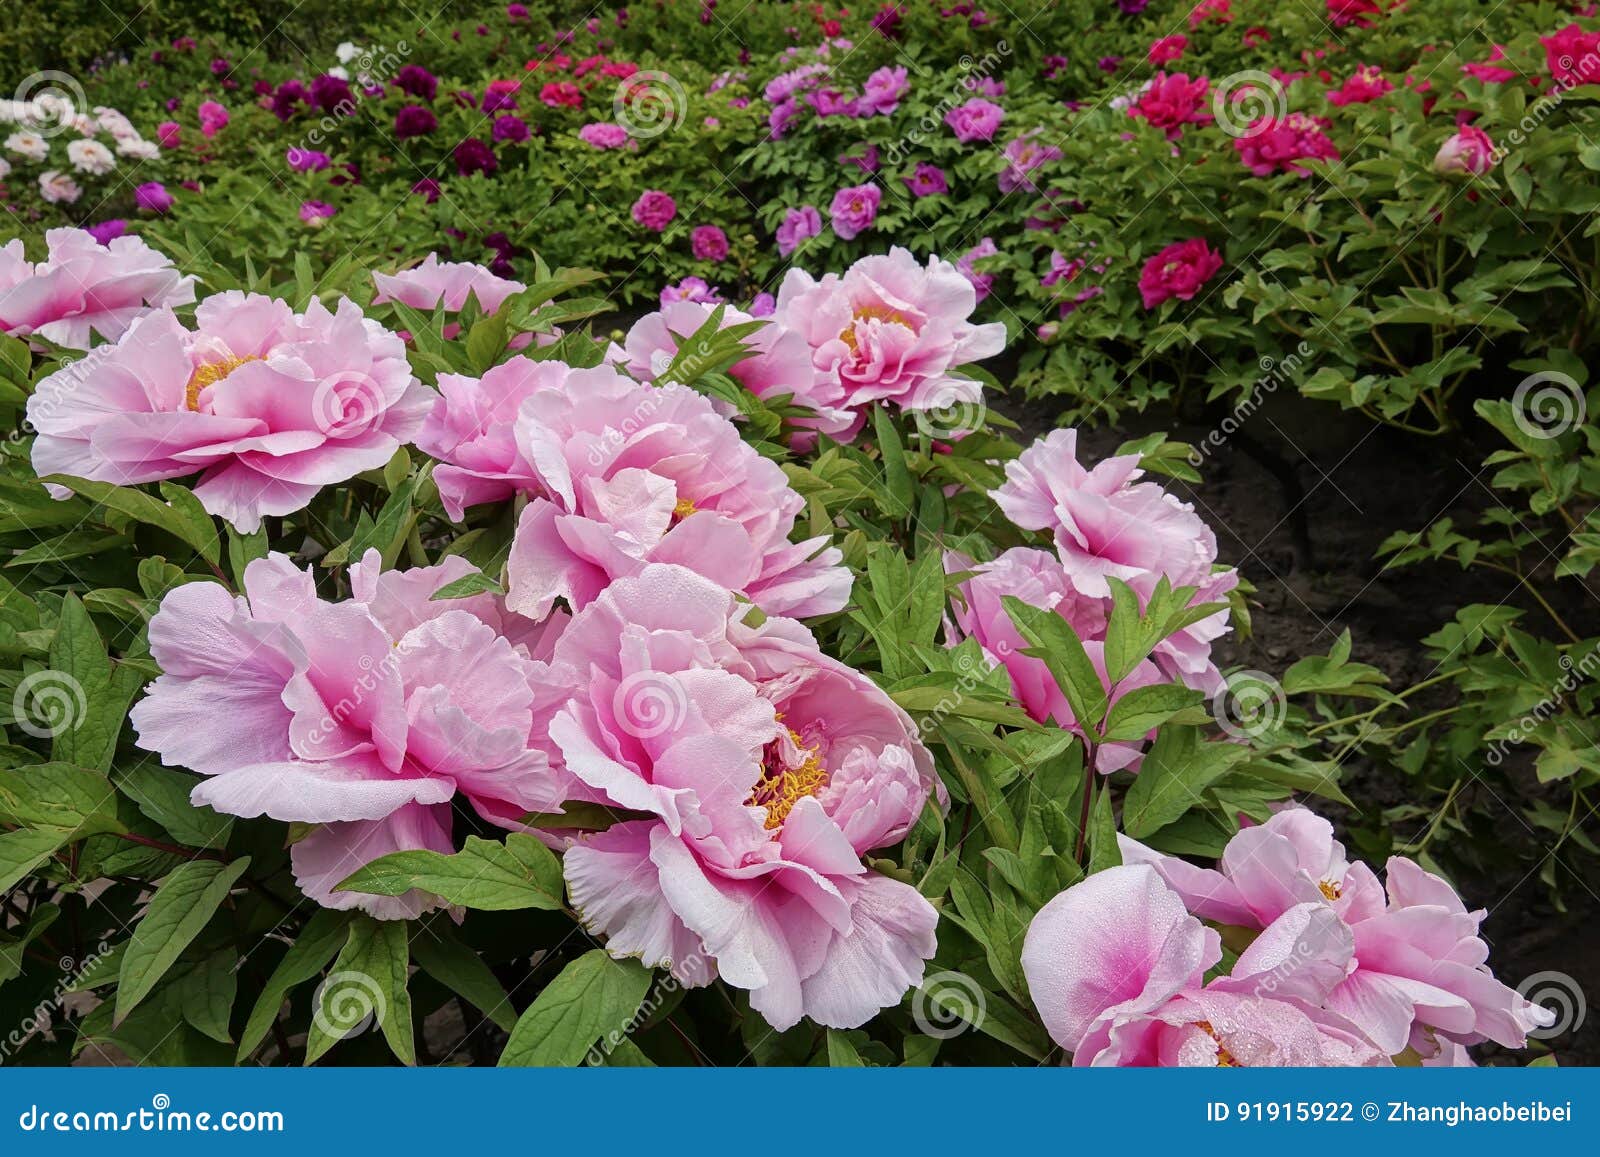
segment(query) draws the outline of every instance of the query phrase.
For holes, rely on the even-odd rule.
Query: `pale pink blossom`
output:
[[[154,308],[182,306],[194,302],[194,277],[180,275],[170,259],[135,236],[118,237],[103,246],[85,229],[61,228],[46,232],[47,256],[41,263],[27,262],[20,239],[0,247],[0,330],[22,338],[33,334],[70,349],[89,350],[95,335],[110,341],[121,337],[135,318]]]
[[[416,434],[434,397],[412,374],[401,341],[343,298],[332,312],[314,297],[302,315],[273,297],[229,291],[205,299],[197,308],[192,330],[166,309],[142,315],[87,371],[68,365],[40,383],[29,402],[28,417],[38,434],[31,453],[35,471],[129,485],[202,473],[194,491],[207,510],[250,534],[266,515],[286,515],[303,509],[322,487],[382,466]]]
[[[852,577],[825,535],[794,543],[789,538],[805,503],[777,464],[757,453],[706,397],[681,384],[641,385],[608,368],[572,372],[554,389],[533,391],[522,403],[515,433],[518,448],[543,493],[524,507],[508,559],[509,602],[514,610],[541,620],[557,597],[579,610],[591,602],[615,579],[633,574],[650,562],[679,563],[748,598],[768,613],[808,616],[838,611],[847,601]]]
[[[510,296],[528,288],[523,283],[497,276],[484,266],[471,262],[441,262],[436,253],[429,253],[420,264],[393,274],[373,272],[372,276],[377,292],[372,301],[375,305],[395,301],[420,310],[430,311],[442,305],[447,311],[458,312],[464,308],[470,295],[476,299],[483,313],[493,315]]]
[[[866,677],[822,654],[800,624],[773,616],[754,629],[744,622],[745,608],[723,588],[682,567],[653,565],[614,583],[572,621],[555,646],[550,677],[570,681],[571,696],[548,726],[550,760],[616,807],[648,814],[578,839],[564,854],[570,899],[591,932],[605,934],[610,953],[668,969],[685,985],[702,986],[717,977],[750,993],[751,1007],[780,1031],[806,1017],[835,1028],[860,1026],[920,983],[935,946],[936,911],[913,887],[867,869],[863,855],[902,840],[937,785],[932,763],[909,718]]]
[[[459,557],[417,570],[380,572],[380,555],[372,550],[350,568],[351,599],[335,603],[318,597],[311,574],[280,553],[250,563],[239,597],[212,581],[183,584],[167,594],[149,627],[151,655],[163,671],[130,716],[141,747],[205,777],[192,791],[192,800],[226,814],[314,825],[290,850],[295,877],[305,894],[328,908],[359,908],[383,919],[411,919],[441,902],[418,891],[392,898],[337,891],[335,886],[372,859],[397,850],[452,851],[450,802],[458,793],[486,817],[505,824],[528,812],[556,810],[565,796],[543,753],[530,745],[541,657],[548,653],[542,629],[514,618],[490,595],[432,602],[435,591],[475,570]]]

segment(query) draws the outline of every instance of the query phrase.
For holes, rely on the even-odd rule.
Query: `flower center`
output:
[[[194,369],[186,386],[186,407],[192,411],[199,411],[199,398],[204,389],[226,378],[231,372],[247,362],[265,360],[257,355],[247,355],[242,357],[229,356],[218,362],[204,363]]]
[[[1318,883],[1319,889],[1326,899],[1330,901],[1337,901],[1342,896],[1342,887],[1337,881],[1323,880]]]
[[[748,806],[758,806],[766,809],[765,827],[770,830],[781,828],[790,812],[800,799],[814,795],[827,784],[829,777],[821,762],[816,746],[805,747],[798,733],[790,728],[788,735],[793,744],[803,752],[805,759],[797,766],[787,766],[781,741],[774,741],[765,749],[763,774],[746,802]]]
[[[1237,1061],[1223,1044],[1219,1035],[1208,1021],[1200,1020],[1194,1024],[1209,1035],[1217,1045],[1217,1067],[1240,1067]]]
[[[887,306],[881,305],[865,305],[854,310],[852,323],[842,331],[839,336],[853,354],[859,356],[860,352],[856,329],[859,324],[873,320],[901,325],[907,328],[912,328],[908,319],[901,313]]]
[[[697,512],[697,508],[691,499],[679,497],[674,506],[671,517],[675,520],[685,519]]]

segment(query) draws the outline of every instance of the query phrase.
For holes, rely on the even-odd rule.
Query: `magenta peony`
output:
[[[1203,238],[1193,238],[1167,246],[1147,261],[1140,272],[1139,287],[1145,309],[1152,309],[1169,299],[1192,300],[1201,286],[1223,267],[1222,259]]]
[[[836,234],[843,240],[851,240],[870,227],[876,219],[882,193],[876,185],[870,182],[863,185],[841,189],[835,194],[830,207],[831,224]]]
[[[668,194],[658,190],[647,190],[638,199],[632,207],[631,214],[635,221],[646,229],[656,232],[661,232],[675,219],[677,211],[676,201]]]

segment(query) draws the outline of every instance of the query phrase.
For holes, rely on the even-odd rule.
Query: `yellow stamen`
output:
[[[1217,1067],[1240,1067],[1237,1061],[1223,1044],[1220,1037],[1209,1022],[1204,1020],[1195,1022],[1196,1026],[1206,1032],[1217,1045]]]
[[[878,305],[866,305],[855,310],[852,322],[839,334],[840,338],[850,349],[853,354],[859,354],[859,349],[855,329],[858,322],[874,319],[886,322],[898,324],[911,328],[909,321],[899,312],[886,306]]]
[[[194,369],[186,386],[186,407],[192,411],[198,411],[200,394],[208,387],[226,378],[231,372],[247,362],[264,360],[257,355],[247,355],[242,357],[228,357],[218,362],[202,364]]]
[[[685,519],[698,511],[695,504],[687,498],[679,498],[673,507],[672,517],[677,520]]]
[[[1326,880],[1321,880],[1318,885],[1320,890],[1326,899],[1330,901],[1337,901],[1342,895],[1342,886],[1337,882]]]
[[[746,802],[750,806],[758,806],[766,809],[765,827],[770,830],[781,828],[790,812],[800,799],[814,795],[828,783],[829,775],[823,767],[815,746],[805,748],[799,734],[790,729],[789,736],[793,743],[805,753],[805,760],[797,767],[784,766],[778,743],[769,746],[764,773]]]

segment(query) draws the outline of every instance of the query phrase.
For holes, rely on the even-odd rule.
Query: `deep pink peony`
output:
[[[1148,49],[1147,56],[1150,63],[1158,67],[1181,58],[1189,43],[1189,37],[1180,33],[1162,37],[1154,41]]]
[[[469,296],[475,297],[485,315],[495,313],[508,297],[527,289],[523,283],[497,276],[484,266],[471,262],[441,262],[437,253],[429,253],[420,264],[393,274],[373,272],[372,276],[377,292],[373,299],[375,305],[395,301],[420,310],[431,311],[441,305],[452,312],[465,308]]]
[[[848,599],[852,577],[824,536],[794,544],[788,539],[805,502],[790,486],[781,468],[751,447],[705,397],[681,384],[641,385],[607,368],[571,372],[556,389],[534,391],[523,401],[515,431],[517,446],[543,492],[522,511],[508,561],[510,607],[540,620],[559,596],[577,610],[589,604],[615,579],[636,573],[650,562],[679,563],[747,597],[768,613],[807,616],[839,611]]]
[[[713,262],[721,262],[729,256],[729,244],[726,235],[722,229],[714,225],[705,225],[694,228],[691,233],[691,248],[696,259]]]
[[[570,686],[571,695],[548,727],[550,759],[614,806],[649,814],[579,840],[565,852],[565,873],[572,901],[590,932],[606,934],[611,954],[670,969],[687,986],[705,985],[716,977],[750,992],[750,1005],[777,1029],[787,1029],[805,1016],[830,1027],[857,1027],[916,987],[935,948],[936,911],[913,887],[866,869],[862,855],[901,840],[937,786],[932,761],[909,719],[871,680],[819,652],[809,632],[791,620],[771,617],[755,629],[744,623],[745,609],[725,589],[680,566],[653,566],[615,583],[572,621],[555,646],[549,676]]]
[[[1031,995],[1050,1034],[1082,1066],[1362,1066],[1387,1064],[1387,1058],[1348,1019],[1321,1006],[1351,960],[1352,939],[1336,918],[1312,903],[1289,910],[1236,959],[1230,975],[1205,984],[1203,975],[1221,959],[1219,935],[1186,912],[1181,898],[1147,865],[1125,865],[1098,872],[1056,896],[1034,918],[1023,941],[1022,964]]]
[[[180,585],[165,597],[149,628],[151,654],[163,671],[131,713],[140,746],[204,776],[191,798],[226,814],[317,825],[291,849],[295,877],[305,894],[328,908],[361,908],[382,919],[406,919],[439,905],[437,898],[413,891],[397,899],[334,891],[335,885],[374,858],[402,849],[451,850],[451,800],[457,793],[495,822],[511,823],[529,811],[556,811],[565,795],[544,754],[529,745],[545,630],[514,618],[490,595],[430,602],[433,592],[475,570],[459,557],[425,569],[381,572],[376,550],[349,567],[352,598],[335,604],[318,598],[311,574],[277,553],[246,568],[242,598],[207,580]]]
[[[806,240],[820,234],[822,227],[820,214],[813,206],[807,205],[787,210],[783,221],[775,232],[780,255],[787,257]]]
[[[790,270],[780,288],[775,319],[779,325],[802,334],[811,348],[813,369],[831,392],[834,382],[842,388],[842,405],[855,410],[881,399],[907,410],[942,409],[958,402],[975,402],[982,392],[977,383],[953,374],[956,367],[998,354],[1005,344],[1004,324],[973,325],[967,320],[976,307],[976,290],[953,264],[931,256],[924,267],[906,250],[895,246],[888,254],[863,257],[841,275],[830,273],[818,280],[801,270]]]
[[[851,439],[861,426],[861,416],[842,407],[843,387],[812,372],[809,346],[801,335],[776,324],[767,324],[745,340],[756,352],[729,368],[728,373],[758,397],[768,399],[791,394],[793,404],[811,411],[814,416],[793,419],[798,431],[794,444],[803,450],[813,444],[818,430],[840,441]],[[653,382],[668,369],[680,346],[679,340],[697,332],[712,317],[713,309],[708,305],[680,300],[642,318],[629,330],[622,347],[612,346],[607,359],[622,365],[636,381]],[[722,327],[753,321],[755,317],[731,307],[724,309]]]
[[[1330,122],[1301,113],[1291,113],[1282,118],[1265,118],[1252,124],[1245,135],[1234,140],[1234,146],[1246,167],[1255,175],[1265,177],[1277,172],[1290,172],[1302,177],[1309,176],[1312,171],[1302,163],[1307,160],[1336,161],[1340,159],[1340,152],[1324,132]]]
[[[28,416],[38,433],[31,456],[39,476],[57,473],[126,485],[203,473],[194,491],[207,510],[250,534],[266,515],[285,515],[303,509],[322,487],[383,466],[417,432],[432,402],[433,394],[412,376],[400,338],[366,317],[354,303],[343,298],[333,313],[315,298],[301,315],[281,300],[231,290],[206,299],[196,308],[194,329],[186,329],[168,309],[142,316],[91,368],[69,365],[41,382],[29,402]]]
[[[1359,28],[1371,27],[1376,17],[1383,15],[1383,9],[1376,0],[1326,0],[1326,8],[1330,20],[1335,27],[1344,27],[1352,25]]]
[[[104,246],[88,231],[61,227],[46,232],[47,256],[41,263],[27,262],[22,241],[14,240],[0,248],[0,331],[22,338],[34,335],[72,349],[89,350],[94,335],[113,341],[122,336],[136,318],[152,309],[190,304],[195,300],[194,277],[180,275],[170,259],[134,236],[117,237]]]
[[[1570,23],[1551,35],[1539,39],[1545,50],[1547,66],[1554,81],[1564,88],[1594,83],[1600,76],[1600,32],[1585,32],[1576,22]]]
[[[1152,127],[1162,130],[1170,140],[1180,138],[1185,124],[1206,122],[1212,119],[1207,98],[1209,82],[1206,77],[1191,78],[1185,73],[1165,74],[1157,74],[1128,111],[1129,116],[1146,120]]]
[[[676,216],[677,208],[675,201],[669,194],[658,190],[648,190],[641,195],[632,208],[631,213],[634,220],[643,227],[655,232],[662,232]]]
[[[1173,298],[1185,301],[1192,300],[1203,284],[1223,267],[1222,257],[1212,250],[1204,238],[1191,239],[1169,245],[1147,261],[1141,270],[1139,287],[1144,306],[1148,311]]]
[[[1383,75],[1381,68],[1369,65],[1362,65],[1337,89],[1330,90],[1327,94],[1327,100],[1336,106],[1347,106],[1351,104],[1369,103],[1394,89],[1394,84]]]
[[[1353,960],[1325,998],[1326,1007],[1350,1019],[1389,1056],[1412,1046],[1426,1059],[1460,1046],[1491,1040],[1509,1048],[1523,1047],[1526,1031],[1554,1022],[1554,1013],[1531,1003],[1495,978],[1487,965],[1488,945],[1477,935],[1484,911],[1468,912],[1450,884],[1400,856],[1388,859],[1386,890],[1366,863],[1350,862],[1328,822],[1305,808],[1289,808],[1274,815],[1263,825],[1244,828],[1229,841],[1216,869],[1201,869],[1121,837],[1124,861],[1151,865],[1197,917],[1252,929],[1267,928],[1297,906],[1320,906],[1338,917],[1353,935]]]

